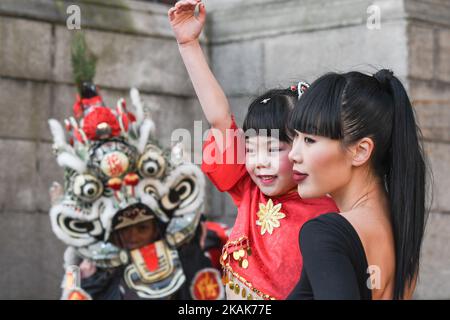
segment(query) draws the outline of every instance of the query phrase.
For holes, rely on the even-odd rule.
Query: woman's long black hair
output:
[[[426,180],[426,168],[421,141],[420,131],[416,123],[413,109],[404,87],[390,70],[383,69],[371,76],[356,71],[342,74],[332,73],[326,74],[315,81],[298,102],[292,113],[290,120],[290,128],[304,133],[318,135],[340,140],[347,146],[365,137],[370,137],[374,142],[374,151],[371,158],[371,163],[375,173],[384,182],[389,199],[395,244],[396,265],[395,274],[394,299],[403,299],[406,287],[414,281],[418,273],[421,245],[423,237],[427,214],[425,206]]]

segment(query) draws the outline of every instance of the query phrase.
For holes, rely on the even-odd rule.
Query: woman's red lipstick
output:
[[[295,170],[293,172],[293,179],[297,184],[301,183],[304,179],[306,179],[308,175]]]

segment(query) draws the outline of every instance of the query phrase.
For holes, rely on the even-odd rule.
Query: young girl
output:
[[[342,74],[330,73],[316,80],[302,97],[292,113],[291,127],[297,131],[289,157],[294,163],[294,175],[298,183],[298,192],[302,198],[318,197],[327,194],[332,195],[342,214],[332,213],[323,215],[306,223],[300,231],[300,245],[304,261],[301,279],[288,298],[295,299],[404,299],[412,296],[418,274],[420,250],[425,226],[425,183],[426,169],[413,109],[402,84],[389,70],[382,70],[371,76],[356,72]]]
[[[206,16],[204,4],[199,0],[188,0],[179,2],[167,12],[178,43],[180,52],[207,120],[213,128],[204,147],[202,169],[212,182],[220,191],[229,193],[238,208],[237,218],[227,243],[223,249],[221,263],[224,269],[223,280],[226,286],[227,299],[284,299],[294,287],[300,276],[302,260],[298,247],[298,231],[304,222],[322,213],[337,210],[333,201],[327,197],[303,201],[298,195],[292,175],[292,164],[287,157],[292,144],[286,126],[288,116],[298,97],[297,88],[282,90],[271,90],[251,103],[244,122],[244,131],[252,130],[254,134],[244,138],[243,134],[238,129],[231,114],[227,98],[208,66],[198,41]],[[239,158],[241,144],[245,146],[245,159]],[[194,10],[199,4],[199,16],[194,16]]]

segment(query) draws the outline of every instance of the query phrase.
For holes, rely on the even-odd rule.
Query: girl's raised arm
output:
[[[206,17],[206,10],[201,0],[184,0],[178,2],[168,12],[169,20],[176,37],[181,55],[206,118],[210,125],[214,128],[219,130],[224,134],[226,129],[230,127],[232,121],[230,109],[228,101],[221,87],[209,67],[200,45],[198,38],[203,28]],[[195,16],[195,9],[199,4],[199,11],[198,16]]]

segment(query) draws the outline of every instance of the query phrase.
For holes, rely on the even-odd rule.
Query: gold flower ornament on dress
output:
[[[259,211],[257,212],[258,220],[256,221],[256,225],[261,226],[261,235],[263,235],[267,232],[272,235],[274,228],[280,227],[280,220],[286,217],[285,213],[280,212],[282,204],[280,203],[274,206],[272,201],[270,198],[266,204],[260,203],[259,206]]]

